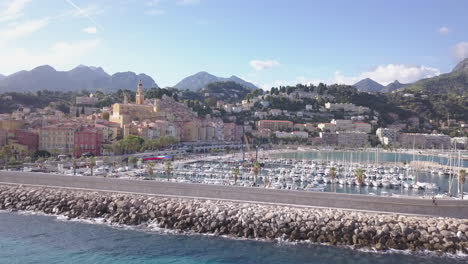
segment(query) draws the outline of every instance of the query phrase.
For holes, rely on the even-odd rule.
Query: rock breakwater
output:
[[[425,251],[427,250],[448,253],[460,252],[468,254],[468,219],[437,218],[361,212],[335,209],[323,209],[281,206],[235,202],[179,198],[171,198],[140,195],[79,191],[75,190],[11,185],[0,185],[0,210],[11,210],[32,211],[83,219],[102,218],[108,223],[126,225],[155,224],[160,227],[184,232],[205,233],[241,238],[274,240],[281,239],[292,241],[307,241],[342,246],[352,246],[356,248],[372,248],[378,250],[396,249],[401,250]]]

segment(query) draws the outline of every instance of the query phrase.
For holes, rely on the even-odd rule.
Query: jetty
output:
[[[233,201],[294,206],[299,207],[334,208],[353,211],[364,211],[397,214],[448,217],[463,219],[468,219],[468,200],[442,199],[433,200],[414,197],[389,197],[319,192],[306,192],[302,191],[269,189],[264,188],[201,184],[158,181],[151,181],[105,178],[101,177],[71,176],[43,173],[14,172],[0,171],[0,184],[7,184],[65,188],[79,190],[128,193],[141,194],[159,196]]]

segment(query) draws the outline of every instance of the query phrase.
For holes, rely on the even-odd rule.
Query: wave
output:
[[[468,254],[458,251],[456,254],[435,252],[427,250],[423,251],[400,250],[394,249],[388,249],[384,251],[378,250],[374,248],[357,248],[351,245],[342,245],[336,246],[325,243],[320,243],[301,240],[295,241],[286,240],[285,236],[279,238],[271,239],[234,237],[227,235],[217,235],[213,233],[201,233],[189,231],[185,231],[170,229],[159,227],[158,222],[154,220],[151,222],[142,224],[135,226],[113,223],[108,222],[105,218],[70,218],[63,215],[47,214],[42,212],[28,211],[20,211],[0,210],[0,213],[16,213],[22,215],[35,215],[51,217],[60,222],[76,222],[86,224],[91,224],[104,225],[108,227],[123,230],[129,230],[156,234],[161,235],[197,236],[211,237],[215,237],[232,240],[245,241],[253,241],[265,243],[273,243],[278,246],[282,247],[299,246],[319,246],[341,248],[353,250],[365,253],[379,254],[382,255],[396,254],[416,256],[427,257],[443,257],[458,260],[464,260],[468,258]]]

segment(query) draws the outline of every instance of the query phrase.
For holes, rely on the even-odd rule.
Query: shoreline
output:
[[[337,209],[293,208],[282,206],[251,204],[247,203],[179,198],[164,198],[139,195],[74,191],[52,188],[29,187],[0,185],[0,209],[43,213],[47,215],[60,216],[78,220],[104,218],[106,223],[133,226],[154,224],[159,228],[196,234],[206,234],[223,237],[275,241],[279,239],[294,243],[308,243],[350,247],[354,249],[373,249],[379,252],[395,249],[416,252],[423,252],[428,250],[437,254],[468,254],[468,219],[461,219],[420,216],[405,216],[396,214],[384,215],[375,213],[347,212]]]
[[[188,236],[214,237],[228,240],[245,241],[249,241],[263,243],[271,243],[280,246],[300,246],[309,247],[313,246],[326,247],[335,247],[339,249],[345,249],[349,250],[382,255],[387,255],[398,254],[431,258],[435,257],[458,260],[463,260],[468,258],[468,253],[457,252],[453,254],[430,251],[421,251],[401,250],[395,249],[377,250],[374,248],[356,248],[351,245],[332,245],[325,243],[318,243],[307,241],[291,241],[283,240],[280,238],[272,240],[260,239],[242,238],[225,235],[220,236],[210,233],[198,233],[187,231],[181,231],[157,227],[156,223],[143,224],[136,226],[109,223],[103,218],[77,218],[69,219],[62,215],[46,214],[48,213],[29,211],[18,211],[0,210],[0,213],[10,213],[28,216],[38,216],[51,217],[60,222],[72,222],[93,225],[100,225],[119,230],[129,230],[133,231],[159,235]]]

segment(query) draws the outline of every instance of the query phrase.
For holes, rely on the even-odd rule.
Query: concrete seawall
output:
[[[436,205],[430,199],[383,197],[375,196],[329,193],[319,193],[300,191],[293,191],[227,186],[196,184],[189,184],[153,181],[145,181],[77,176],[68,176],[42,173],[8,172],[1,171],[0,176],[0,182],[7,183],[37,185],[108,191],[124,192],[171,196],[242,201],[261,203],[285,204],[299,206],[324,207],[403,214],[414,214],[468,219],[468,200],[437,200]]]

